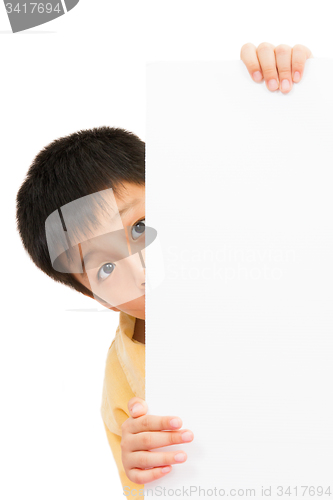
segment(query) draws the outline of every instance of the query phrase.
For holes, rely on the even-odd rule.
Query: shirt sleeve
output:
[[[120,478],[122,484],[124,497],[131,500],[136,500],[144,498],[144,485],[137,484],[130,481],[125,472],[121,457],[121,436],[118,435],[110,431],[104,421],[103,421],[107,436],[107,438],[115,460]]]
[[[135,396],[117,356],[114,342],[113,341],[108,353],[103,386],[101,413],[109,444],[118,469],[119,476],[123,487],[124,498],[136,500],[144,498],[143,493],[144,486],[130,481],[125,472],[122,461],[121,454],[121,438],[122,432],[121,427],[124,422],[129,418],[128,401]]]

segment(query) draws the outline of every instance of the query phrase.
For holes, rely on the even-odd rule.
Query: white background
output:
[[[75,9],[49,24],[12,35],[4,7],[0,6],[1,94],[1,111],[2,233],[2,328],[0,353],[1,385],[1,497],[8,499],[122,498],[121,485],[100,417],[100,404],[106,355],[118,323],[118,313],[86,312],[92,308],[100,309],[92,300],[53,281],[36,268],[24,251],[15,228],[15,196],[34,157],[43,147],[54,139],[80,129],[103,125],[125,127],[145,139],[145,65],[147,61],[168,60],[239,60],[240,47],[246,42],[259,43],[266,41],[276,45],[302,43],[310,48],[315,57],[332,57],[333,39],[331,24],[333,9],[330,1],[279,1],[226,2],[218,1],[123,1],[81,0]]]

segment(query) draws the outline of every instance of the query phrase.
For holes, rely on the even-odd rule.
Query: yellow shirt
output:
[[[136,318],[121,311],[119,314],[119,323],[114,340],[112,342],[107,355],[102,400],[101,412],[108,440],[115,460],[117,465],[120,478],[125,494],[124,498],[136,500],[144,498],[143,493],[143,485],[131,482],[127,477],[125,473],[121,458],[121,426],[125,420],[130,417],[127,404],[129,400],[135,396],[145,399],[145,345],[133,339]],[[128,493],[135,489],[132,496]]]

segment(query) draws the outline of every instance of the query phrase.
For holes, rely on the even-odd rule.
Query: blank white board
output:
[[[150,414],[179,416],[195,436],[192,443],[168,447],[166,451],[181,449],[188,453],[187,463],[172,466],[172,472],[162,479],[146,484],[146,497],[173,496],[180,492],[182,497],[201,498],[205,496],[244,498],[329,498],[328,487],[333,494],[333,227],[332,223],[333,209],[333,58],[307,60],[303,80],[287,94],[269,92],[264,83],[254,84],[242,61],[171,63],[158,63],[147,66],[147,126],[146,223],[157,230],[163,258],[164,279],[156,289],[146,294],[146,398]],[[148,259],[153,246],[147,248],[147,279],[152,278]]]

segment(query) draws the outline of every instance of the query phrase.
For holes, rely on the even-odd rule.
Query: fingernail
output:
[[[278,89],[279,86],[278,85],[277,81],[274,79],[270,80],[269,79],[268,85],[269,89],[273,91]]]
[[[183,453],[179,453],[175,455],[174,458],[177,462],[181,462],[185,461],[186,457],[187,456]]]
[[[143,406],[139,403],[138,403],[134,405],[131,411],[135,414],[135,413],[139,413],[139,412],[143,411]]]
[[[170,420],[170,426],[175,427],[179,427],[181,426],[181,422],[178,418],[174,418]]]
[[[182,433],[181,437],[184,442],[192,441],[193,437],[193,433],[189,431],[185,431],[187,432]]]
[[[293,81],[296,82],[296,83],[300,81],[300,74],[297,70],[294,74]]]
[[[290,90],[290,83],[287,79],[283,79],[285,80],[282,80],[281,90],[286,91]]]
[[[257,82],[261,81],[262,77],[262,75],[260,71],[255,71],[253,74],[253,79]]]
[[[171,467],[166,467],[162,468],[162,473],[167,473],[171,471]]]

